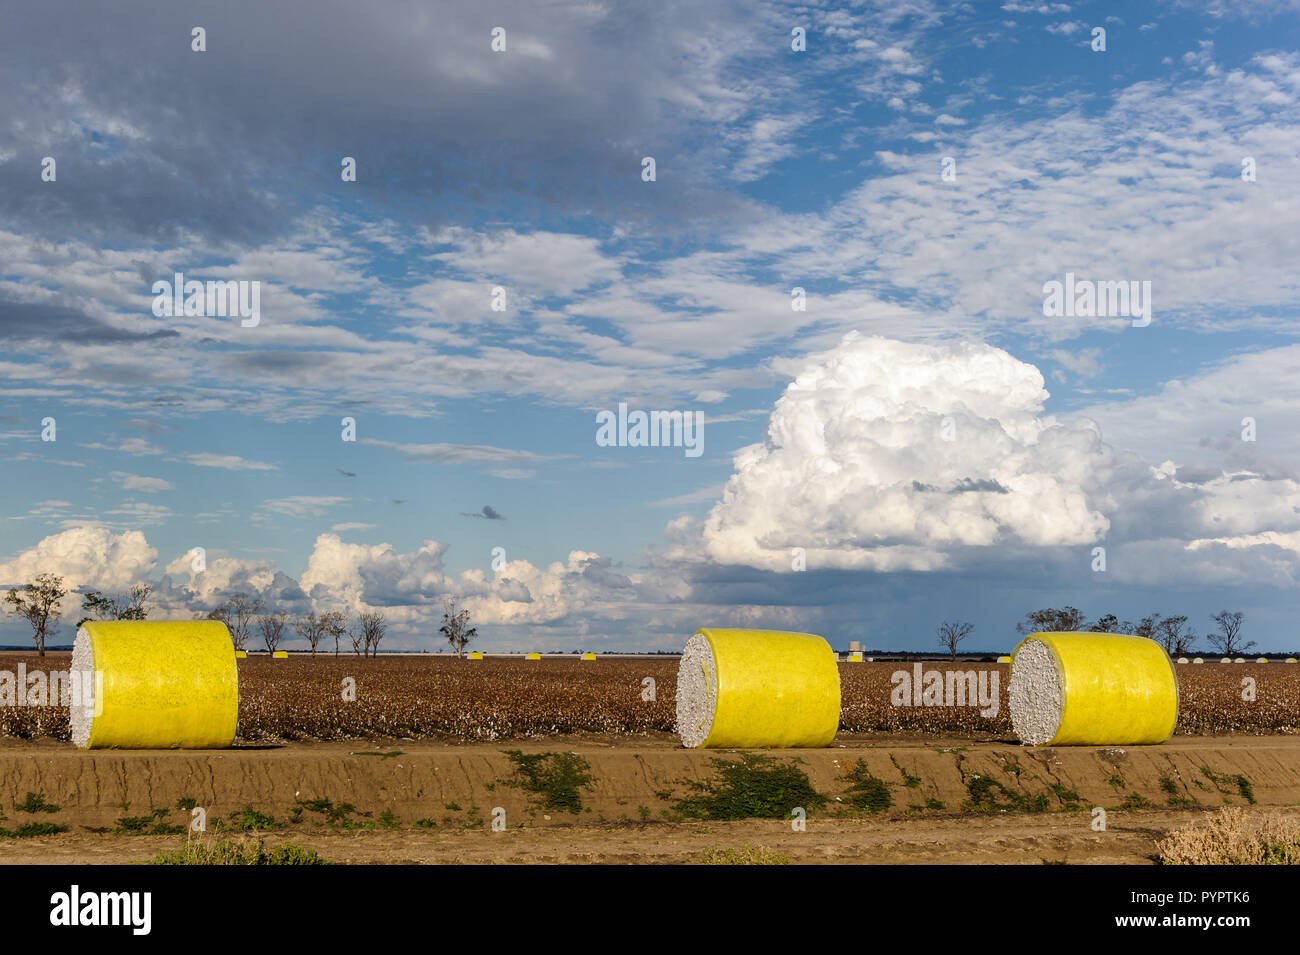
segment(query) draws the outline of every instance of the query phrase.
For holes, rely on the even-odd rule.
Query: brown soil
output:
[[[461,744],[384,740],[250,746],[212,752],[78,751],[65,742],[9,740],[0,745],[0,826],[13,830],[23,823],[51,821],[70,827],[65,834],[0,840],[0,863],[106,863],[143,859],[178,845],[184,836],[122,835],[119,820],[163,810],[156,821],[183,826],[190,816],[177,802],[191,799],[206,810],[210,831],[247,809],[275,819],[264,834],[269,844],[290,840],[341,862],[694,862],[710,847],[739,847],[747,841],[801,862],[1025,863],[1140,863],[1152,861],[1155,840],[1165,831],[1220,806],[1295,807],[1300,803],[1300,736],[1178,737],[1157,747],[1032,749],[1009,743],[842,734],[830,749],[769,752],[779,760],[798,759],[814,788],[831,799],[827,809],[809,813],[804,833],[782,820],[716,822],[678,819],[671,808],[696,782],[714,778],[713,760],[735,754],[682,750],[667,733],[646,736],[573,736],[490,744]],[[592,785],[581,791],[582,812],[546,811],[521,789],[506,750],[577,753],[588,762]],[[845,772],[859,760],[888,787],[893,806],[875,815],[847,808]],[[345,824],[300,805],[311,799],[353,804]],[[30,791],[59,807],[58,812],[29,814],[15,810]],[[1090,810],[1097,805],[1108,809],[1106,832],[1092,832]],[[505,809],[507,831],[489,830],[494,807]],[[978,802],[982,779],[994,781],[993,804]],[[342,828],[378,825],[384,812],[393,828]],[[431,820],[437,828],[416,828],[416,820]],[[1015,811],[1029,803],[1044,811]]]

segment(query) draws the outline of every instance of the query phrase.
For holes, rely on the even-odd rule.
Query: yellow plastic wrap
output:
[[[1172,735],[1178,715],[1178,685],[1174,667],[1166,651],[1152,639],[1130,635],[1083,632],[1058,632],[1032,634],[1013,650],[1012,689],[1017,688],[1017,678],[1028,679],[1015,665],[1015,659],[1030,642],[1038,642],[1047,648],[1058,675],[1061,692],[1059,725],[1046,745],[1126,745],[1162,743]],[[1016,716],[1016,694],[1011,695],[1013,723]]]
[[[535,652],[531,652],[527,654],[526,659],[532,661],[539,661],[541,657],[540,653]]]
[[[91,721],[85,748],[227,748],[235,737],[238,715],[238,674],[232,642],[225,624],[214,621],[142,622],[89,622],[82,625],[99,682],[94,710],[83,715]],[[74,652],[74,669],[85,658],[81,631]]]
[[[595,661],[597,658],[595,653],[587,652],[581,654],[581,659],[584,661]]]
[[[836,656],[826,640],[813,634],[774,631],[709,628],[696,632],[707,641],[714,672],[709,674],[708,655],[684,657],[684,665],[702,667],[704,686],[712,703],[712,719],[705,739],[697,745],[704,748],[753,748],[824,747],[830,743],[838,730],[840,717],[840,682]],[[679,723],[690,710],[678,702]],[[684,684],[679,677],[679,693]]]

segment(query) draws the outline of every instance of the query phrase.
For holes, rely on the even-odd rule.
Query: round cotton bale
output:
[[[1223,657],[1220,662],[1223,664],[1229,664],[1233,661],[1228,657]]]
[[[583,661],[595,661],[597,658],[595,653],[588,652],[580,654]]]
[[[1233,661],[1237,664],[1242,664],[1246,663],[1246,659],[1239,657]]]
[[[1014,651],[1008,696],[1014,732],[1028,745],[1131,745],[1163,742],[1172,734],[1178,713],[1178,687],[1174,667],[1165,651],[1151,639],[1119,634],[1075,633],[1037,633],[1026,638]]]
[[[997,660],[998,663],[1005,663],[1009,664],[1011,661],[1011,656],[1004,655],[998,657]]]
[[[1195,657],[1192,661],[1193,664],[1203,664],[1204,662],[1203,658],[1199,657]]]
[[[69,713],[72,742],[80,748],[225,748],[234,741],[238,716],[238,672],[231,638],[225,625],[216,621],[141,622],[132,621],[102,622],[88,621],[77,630],[70,670],[83,676],[93,674],[94,688],[93,700],[80,694],[72,702]]]
[[[274,659],[278,659],[287,660],[289,656],[288,651],[275,651],[272,655]]]
[[[847,662],[859,663],[863,662],[863,655],[860,653],[853,652],[855,653],[849,653],[847,657]]]
[[[840,714],[840,683],[836,655],[826,640],[813,634],[773,631],[711,628],[700,630],[687,641],[679,665],[676,696],[677,731],[686,748],[755,748],[822,747],[829,744],[838,730]]]
[[[1298,662],[1297,658],[1291,657],[1292,658],[1287,658],[1285,662],[1289,664],[1294,664]]]
[[[535,652],[531,652],[526,655],[527,660],[537,661],[541,659],[540,653]]]
[[[1267,658],[1263,657],[1258,657],[1255,663],[1264,664],[1269,662]]]
[[[247,652],[243,650],[235,650],[235,659],[247,659]]]
[[[1178,664],[1187,664],[1190,662],[1188,658],[1184,657],[1180,657],[1177,661]]]
[[[483,653],[476,651],[471,651],[468,656],[468,659],[471,660],[479,661],[483,660]]]

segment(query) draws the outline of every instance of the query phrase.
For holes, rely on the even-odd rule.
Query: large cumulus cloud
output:
[[[703,545],[714,561],[789,571],[793,547],[805,548],[809,567],[880,570],[932,570],[946,566],[953,549],[1013,543],[1041,547],[1089,544],[1102,538],[1110,526],[1097,498],[1113,467],[1113,456],[1095,425],[1085,420],[1063,422],[1042,413],[1048,395],[1038,369],[991,345],[976,343],[917,344],[851,334],[835,349],[812,357],[775,405],[764,442],[740,450],[723,496],[703,523]]]

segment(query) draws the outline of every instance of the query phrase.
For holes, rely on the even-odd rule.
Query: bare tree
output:
[[[260,632],[268,651],[274,653],[282,639],[284,630],[288,619],[288,614],[282,611],[278,611],[262,615],[257,621]]]
[[[468,609],[457,609],[460,601],[460,595],[449,595],[444,598],[444,607],[443,622],[439,630],[447,639],[450,645],[456,650],[458,657],[463,657],[465,648],[477,635],[477,628],[469,626],[470,614]]]
[[[251,632],[254,619],[261,613],[264,607],[264,601],[259,597],[251,597],[247,594],[240,593],[234,595],[218,607],[209,613],[209,619],[217,620],[225,624],[230,632],[235,649],[242,650]]]
[[[326,611],[319,616],[324,634],[333,637],[335,645],[335,654],[337,658],[339,651],[339,642],[342,635],[349,632],[346,612],[337,611]]]
[[[973,631],[974,625],[967,622],[951,622],[946,620],[938,627],[937,632],[941,645],[947,648],[953,658],[956,658],[958,644]]]
[[[359,627],[361,634],[364,656],[377,655],[379,645],[385,634],[387,625],[384,614],[379,610],[361,612],[359,619]]]
[[[113,597],[106,596],[97,591],[88,591],[82,598],[82,612],[89,614],[78,621],[78,627],[91,620],[113,621],[124,620],[147,620],[148,610],[145,603],[151,592],[151,585],[141,583],[132,586],[128,595]]]
[[[1255,641],[1241,642],[1240,632],[1244,619],[1244,613],[1224,610],[1219,613],[1211,616],[1219,632],[1207,634],[1207,638],[1214,647],[1226,656],[1247,652],[1256,645]]]
[[[326,632],[325,614],[319,615],[313,610],[297,618],[293,624],[294,631],[309,643],[312,655],[316,653],[317,647]]]
[[[4,602],[10,605],[8,612],[26,619],[33,628],[35,642],[40,656],[44,656],[46,639],[56,628],[61,615],[60,602],[68,593],[62,577],[51,573],[41,573],[21,590],[9,589]]]
[[[1190,651],[1192,647],[1198,638],[1193,629],[1186,626],[1188,618],[1184,616],[1170,616],[1160,620],[1152,637],[1160,643],[1171,656],[1180,656]]]

